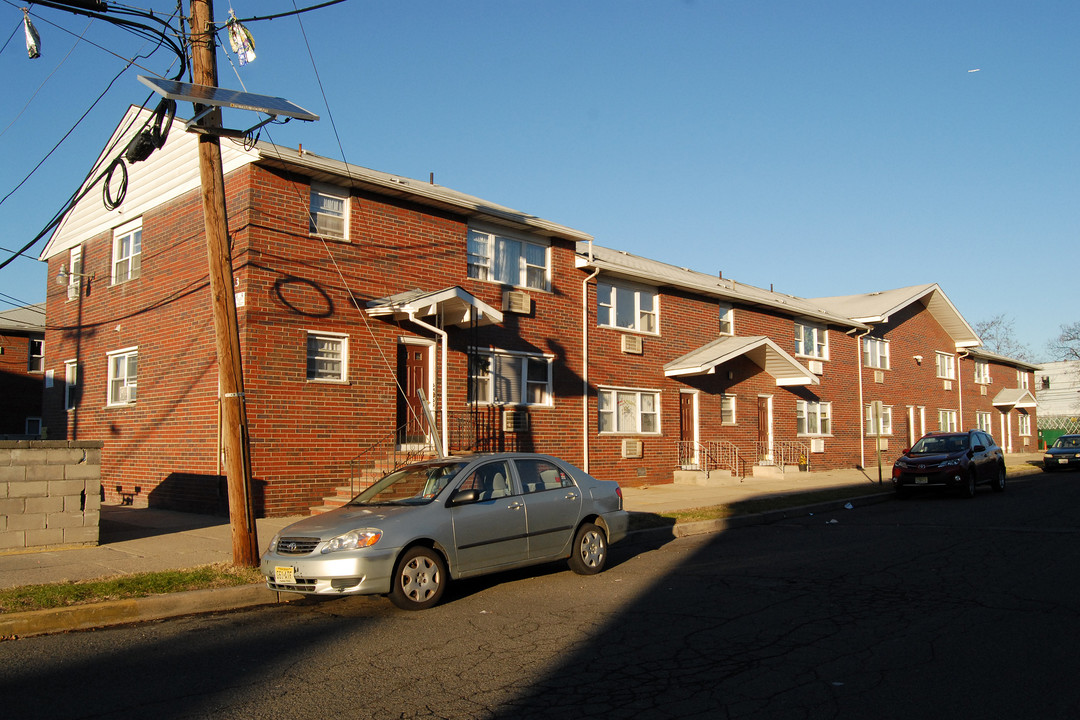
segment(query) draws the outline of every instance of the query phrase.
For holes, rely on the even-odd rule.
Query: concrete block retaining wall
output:
[[[0,441],[0,552],[24,549],[69,545],[98,545],[99,533],[102,441]]]

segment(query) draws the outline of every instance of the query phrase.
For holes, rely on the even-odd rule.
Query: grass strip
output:
[[[262,576],[257,569],[239,567],[226,563],[217,563],[188,569],[132,574],[94,580],[24,586],[0,590],[0,613],[18,612],[66,607],[75,605],[193,590],[235,586],[261,582]]]

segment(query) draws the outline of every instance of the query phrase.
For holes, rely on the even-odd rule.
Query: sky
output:
[[[1033,361],[1053,360],[1046,347],[1063,325],[1080,321],[1080,288],[1075,271],[1080,225],[1080,4],[1073,0],[910,0],[903,2],[760,0],[519,0],[387,3],[350,0],[300,15],[246,23],[255,40],[256,59],[241,67],[222,33],[218,85],[287,99],[321,116],[319,121],[267,126],[261,139],[382,171],[436,183],[591,234],[602,245],[800,297],[845,295],[937,282],[970,325],[1003,316]],[[173,75],[172,55],[154,50],[145,39],[64,11],[33,5],[30,15],[41,38],[41,58],[28,59],[22,28],[24,1],[0,0],[0,65],[4,102],[0,104],[0,263],[36,236],[76,189],[129,105],[157,105],[136,75]],[[48,278],[39,257],[48,236],[0,271],[0,309],[44,301]],[[218,0],[215,18],[266,16],[318,4],[315,0]],[[225,125],[246,129],[262,119],[250,112],[226,111]],[[161,17],[174,10],[175,3],[143,1]]]

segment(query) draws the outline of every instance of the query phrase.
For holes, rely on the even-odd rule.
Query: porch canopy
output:
[[[1022,388],[1014,388],[1012,389],[1003,389],[995,396],[992,402],[995,407],[1002,408],[1032,408],[1037,406],[1035,397],[1029,390]]]
[[[453,286],[439,291],[425,291],[417,289],[400,293],[367,302],[367,313],[372,316],[380,317],[389,316],[396,320],[403,320],[436,316],[442,327],[455,326],[463,327],[471,324],[475,318],[476,325],[485,325],[502,323],[503,317],[502,312],[493,308],[458,286]]]
[[[667,377],[714,374],[718,366],[743,356],[747,357],[763,370],[775,378],[777,386],[815,385],[819,384],[818,378],[794,358],[783,350],[772,340],[766,336],[722,337],[666,364],[663,369]]]

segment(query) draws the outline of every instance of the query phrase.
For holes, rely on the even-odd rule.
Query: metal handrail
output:
[[[417,444],[410,444],[404,447],[399,446],[398,439],[406,425],[402,425],[365,448],[349,461],[350,494],[355,496],[360,488],[358,488],[361,471],[366,468],[376,468],[387,474],[413,461],[427,457],[435,453],[436,449],[429,439]]]
[[[782,473],[786,471],[786,467],[792,465],[805,465],[809,466],[810,450],[806,444],[796,441],[778,441],[756,443],[757,456],[761,464],[773,465],[779,468]]]
[[[704,472],[708,478],[712,469],[729,469],[735,477],[745,477],[747,464],[734,444],[728,441],[719,440],[701,441],[691,441],[679,440],[678,445],[679,466],[695,466]]]

